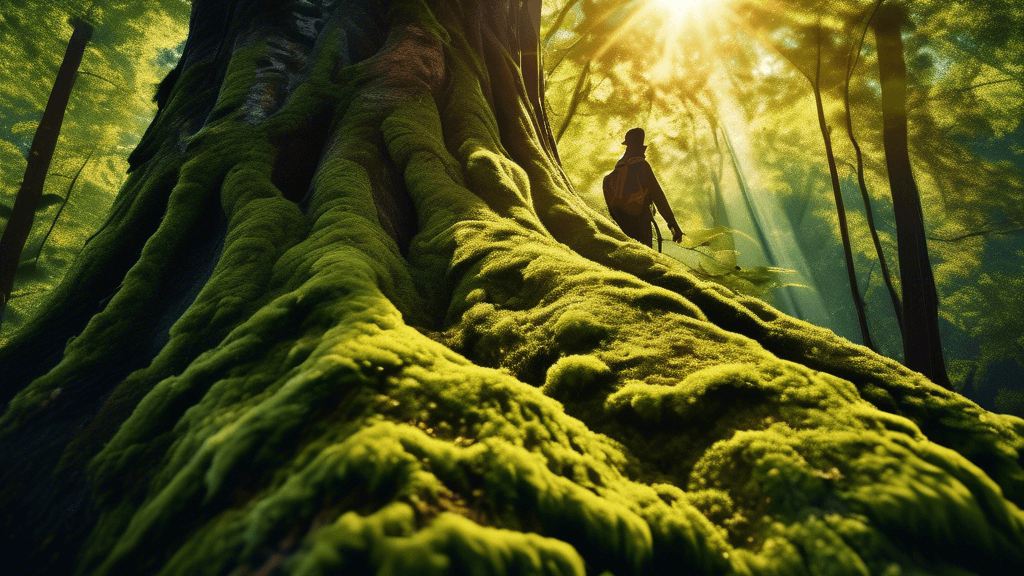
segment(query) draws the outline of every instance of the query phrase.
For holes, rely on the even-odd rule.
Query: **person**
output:
[[[645,133],[642,128],[636,127],[627,131],[622,144],[627,146],[623,156],[615,165],[615,169],[604,178],[603,186],[606,202],[612,217],[626,235],[649,247],[653,241],[652,222],[656,227],[652,206],[660,213],[668,225],[673,241],[681,242],[683,234],[677,223],[663,191],[645,157],[646,145],[644,145]],[[659,231],[659,250],[661,249],[661,236]]]

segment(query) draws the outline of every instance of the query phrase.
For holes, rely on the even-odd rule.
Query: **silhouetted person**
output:
[[[605,177],[603,184],[605,199],[612,217],[626,235],[647,246],[652,246],[652,223],[654,223],[653,205],[666,221],[671,232],[673,241],[680,242],[683,234],[677,223],[663,191],[645,157],[644,130],[640,128],[631,128],[626,134],[622,144],[626,146],[625,152],[613,171]]]

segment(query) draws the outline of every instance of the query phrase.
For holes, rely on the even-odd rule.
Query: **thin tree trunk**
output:
[[[824,141],[831,182],[835,200],[849,283],[853,300],[864,345],[870,349],[875,350],[870,334],[863,302],[858,287],[847,220],[837,168],[830,136],[830,131],[825,118],[820,90],[821,42],[821,28],[819,23],[818,29],[817,48],[817,61],[815,75],[812,84],[820,130]]]
[[[888,175],[897,225],[897,239],[902,293],[905,365],[920,372],[937,384],[952,389],[945,367],[938,325],[938,299],[929,257],[919,192],[912,171],[909,154],[906,105],[907,82],[901,31],[905,10],[898,5],[886,4],[878,9],[874,22],[880,76],[883,122],[883,138]]]
[[[0,321],[13,287],[14,279],[22,251],[30,233],[47,174],[56,146],[65,113],[85,48],[93,33],[93,26],[77,18],[73,23],[74,29],[41,120],[32,143],[22,184],[16,197],[11,216],[0,239]]]
[[[569,104],[559,126],[555,139],[556,143],[560,141],[564,134],[567,130],[577,110],[580,103],[589,93],[589,79],[591,62],[588,61],[578,76]]]
[[[49,228],[40,243],[34,259],[37,264],[43,250],[48,239],[54,230],[59,219],[67,205],[76,184],[83,171],[90,159],[94,151],[91,151],[83,162],[68,186],[68,190],[58,211],[54,217]]]
[[[875,225],[870,197],[867,190],[864,174],[863,154],[858,141],[855,136],[852,119],[850,96],[850,84],[859,55],[863,40],[875,12],[883,0],[879,0],[868,19],[861,37],[851,54],[844,87],[844,102],[846,125],[848,137],[855,150],[856,158],[856,170],[859,188],[865,207],[865,213],[868,225],[878,259],[883,280],[889,294],[902,338],[906,337],[904,333],[902,307],[899,296],[893,282]]]
[[[832,148],[829,128],[825,119],[820,90],[821,42],[821,22],[817,24],[816,55],[816,67],[813,75],[799,66],[792,58],[788,50],[781,49],[767,35],[747,26],[749,33],[785,58],[806,77],[812,87],[820,129],[824,140],[831,182],[837,209],[837,217],[839,224],[850,288],[864,345],[873,350],[875,349],[870,334],[863,302],[859,292],[849,235],[848,227],[835,158]]]

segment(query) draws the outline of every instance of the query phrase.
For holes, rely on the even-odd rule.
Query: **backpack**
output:
[[[641,156],[616,165],[615,169],[604,178],[603,185],[603,190],[606,202],[613,217],[624,216],[634,217],[650,211],[647,192],[639,181],[639,173],[636,174],[639,187],[634,193],[627,194],[625,190],[629,166],[644,160]]]

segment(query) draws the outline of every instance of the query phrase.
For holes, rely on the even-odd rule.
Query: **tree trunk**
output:
[[[844,100],[847,134],[855,152],[858,185],[865,208],[866,219],[875,250],[880,266],[883,282],[887,289],[900,330],[901,338],[904,337],[902,305],[884,254],[873,216],[873,210],[865,179],[863,157],[862,151],[854,133],[849,95],[849,75],[845,85]]]
[[[194,0],[190,35],[164,104],[133,157],[133,170],[103,230],[89,242],[46,309],[0,351],[1,392],[10,402],[0,422],[0,561],[50,574],[343,573],[699,574],[816,572],[839,563],[864,572],[962,569],[983,572],[1024,561],[1023,423],[990,413],[897,364],[714,283],[629,239],[570,190],[543,128],[547,121],[522,80],[521,5],[469,0],[265,3]]]
[[[938,325],[938,300],[927,247],[920,197],[910,164],[907,129],[906,92],[907,82],[901,31],[906,9],[897,4],[883,4],[877,11],[874,21],[880,75],[883,121],[883,142],[897,228],[897,244],[901,283],[905,366],[920,372],[939,385],[952,389],[945,367]]]
[[[48,239],[53,232],[64,210],[67,206],[76,184],[84,169],[88,163],[94,151],[91,151],[81,165],[69,184],[66,194],[63,196],[60,206],[40,244],[33,260],[37,264]]]
[[[863,344],[871,350],[876,351],[870,335],[864,304],[858,285],[843,197],[831,140],[831,129],[827,124],[824,112],[821,93],[821,27],[820,22],[817,27],[816,47],[817,53],[815,74],[811,82],[816,108],[817,117],[824,144],[836,209],[837,216],[851,296],[857,316]]]
[[[93,33],[93,27],[81,20],[75,20],[73,33],[70,39],[45,109],[31,146],[24,177],[14,203],[11,215],[0,239],[0,321],[13,288],[14,279],[22,251],[31,231],[34,218],[57,142],[70,96],[85,49]]]

